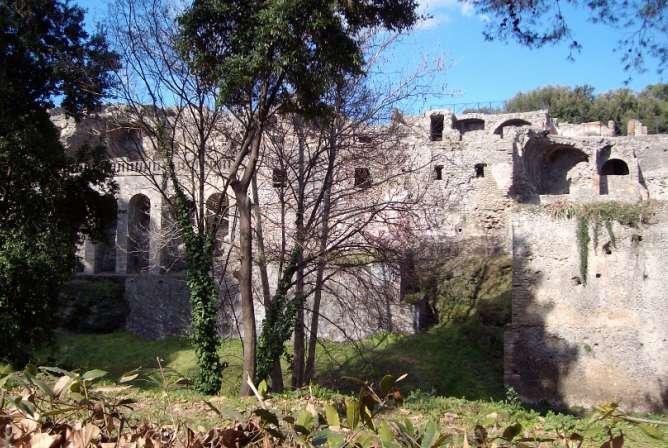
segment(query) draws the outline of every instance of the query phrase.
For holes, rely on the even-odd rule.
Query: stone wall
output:
[[[518,391],[524,400],[535,403],[542,401],[569,407],[589,407],[608,401],[619,401],[623,408],[647,411],[656,411],[668,407],[668,304],[666,297],[665,255],[668,251],[668,209],[665,203],[658,203],[656,219],[651,224],[636,228],[614,224],[613,231],[616,241],[616,248],[603,228],[597,249],[590,243],[588,279],[585,285],[580,278],[575,220],[558,221],[538,212],[517,212],[513,218],[513,254],[512,323],[506,334],[505,349],[505,381]]]
[[[447,245],[476,241],[484,253],[513,254],[513,318],[505,340],[506,379],[528,402],[547,400],[565,406],[587,406],[618,398],[627,409],[653,410],[668,407],[666,291],[668,279],[662,272],[661,257],[668,253],[668,225],[665,202],[668,198],[668,135],[614,136],[614,124],[588,123],[577,125],[554,122],[546,111],[509,114],[454,114],[446,110],[435,110],[416,117],[400,117],[393,123],[403,135],[400,146],[410,154],[401,163],[369,165],[371,178],[387,174],[378,171],[395,170],[399,179],[378,194],[419,197],[413,222],[415,238]],[[111,141],[119,189],[117,226],[112,230],[114,257],[100,243],[85,242],[80,251],[86,273],[101,273],[115,256],[114,273],[127,276],[125,287],[130,307],[127,329],[147,337],[160,337],[187,332],[189,317],[187,291],[181,277],[164,263],[165,200],[135,165],[128,142],[134,141],[92,119],[83,123],[79,136],[73,122],[55,116],[68,143]],[[402,301],[396,267],[377,265],[355,272],[341,273],[329,283],[325,296],[320,334],[328,339],[359,338],[381,331],[412,331],[414,318],[412,306]],[[658,200],[656,222],[637,230],[615,224],[617,247],[603,251],[606,240],[590,251],[590,277],[586,285],[579,279],[574,222],[552,220],[543,213],[529,213],[526,209],[561,201],[581,204],[611,200],[627,203]],[[150,236],[146,251],[146,266],[136,275],[130,271],[132,253],[131,222],[139,194],[148,200]],[[266,160],[259,172],[259,196],[269,222],[281,222],[272,206],[278,203],[272,179],[272,164]],[[238,299],[233,280],[222,289],[221,334],[237,334]],[[337,176],[338,188],[351,183],[357,160],[351,161],[350,172]],[[267,227],[267,244],[278,244],[280,233]],[[234,244],[235,234],[232,226],[225,231],[224,244]],[[206,198],[218,191],[220,179],[212,179]],[[263,317],[263,305],[257,300],[255,313],[259,323]],[[275,266],[268,266],[273,289],[276,282]],[[367,192],[350,200],[374,199]],[[228,194],[230,208],[234,208],[233,195]],[[644,134],[639,124],[633,133]]]

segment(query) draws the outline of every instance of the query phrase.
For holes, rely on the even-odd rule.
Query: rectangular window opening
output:
[[[287,184],[287,170],[280,168],[274,168],[272,174],[272,180],[274,188],[285,188]]]
[[[435,165],[434,170],[434,180],[443,180],[443,165]]]
[[[444,122],[444,118],[443,114],[432,114],[430,117],[430,135],[431,141],[441,141],[443,137]]]
[[[354,177],[354,187],[366,188],[371,186],[371,177],[369,168],[363,167],[355,168]]]
[[[475,164],[475,177],[478,178],[483,178],[485,175],[485,168],[486,164],[484,163],[477,163],[479,164]]]

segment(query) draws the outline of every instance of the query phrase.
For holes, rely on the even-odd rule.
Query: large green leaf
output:
[[[327,424],[331,427],[339,428],[341,426],[339,417],[338,412],[336,408],[330,404],[325,405],[325,413]]]
[[[439,435],[438,427],[434,421],[429,421],[425,427],[420,446],[422,448],[432,448],[437,440]]]
[[[346,418],[348,427],[352,430],[356,429],[359,423],[360,419],[360,404],[358,400],[350,398],[345,399],[346,411]]]
[[[98,369],[94,369],[84,373],[81,377],[82,380],[88,381],[92,381],[103,377],[107,375],[108,373],[109,372],[102,370]]]

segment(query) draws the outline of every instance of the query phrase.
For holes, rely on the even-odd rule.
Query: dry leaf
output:
[[[60,439],[60,435],[51,435],[47,433],[34,433],[30,439],[30,448],[51,448],[55,446]]]

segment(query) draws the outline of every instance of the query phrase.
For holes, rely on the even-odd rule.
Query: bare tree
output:
[[[273,178],[276,189],[275,195],[268,195],[263,205],[266,214],[261,222],[280,230],[275,241],[267,241],[267,250],[279,266],[276,292],[268,310],[263,326],[259,356],[259,377],[267,376],[270,363],[275,363],[283,350],[283,344],[294,330],[292,378],[294,387],[299,387],[313,375],[321,302],[326,282],[347,270],[354,270],[379,262],[384,233],[391,232],[420,206],[420,189],[406,195],[404,178],[428,164],[430,160],[418,160],[404,139],[403,128],[392,123],[393,107],[402,101],[424,91],[424,85],[419,82],[432,73],[423,67],[410,77],[388,88],[388,83],[378,90],[370,88],[364,76],[350,78],[347,82],[333,85],[328,96],[328,102],[334,113],[325,119],[307,120],[293,116],[286,117],[269,130],[268,149],[265,158],[265,175]],[[305,325],[304,317],[305,302],[312,295],[310,326]],[[281,210],[279,216],[266,210]],[[371,65],[375,60],[373,55],[368,59]],[[380,50],[390,43],[383,41]],[[310,333],[306,344],[307,327]]]
[[[117,72],[117,94],[125,104],[112,119],[119,129],[136,133],[134,158],[138,170],[162,196],[166,238],[163,252],[172,252],[171,261],[176,261],[181,243],[185,251],[185,266],[192,307],[192,336],[197,353],[199,370],[197,385],[203,392],[216,393],[221,383],[222,366],[217,355],[219,340],[216,327],[220,299],[214,272],[223,278],[227,263],[215,267],[216,258],[226,260],[222,246],[229,221],[227,190],[236,171],[241,165],[243,157],[236,149],[238,131],[230,120],[225,109],[216,102],[216,89],[194,73],[178,51],[177,2],[157,0],[123,0],[116,3],[111,19],[111,30],[116,48],[122,59],[124,67]]]

